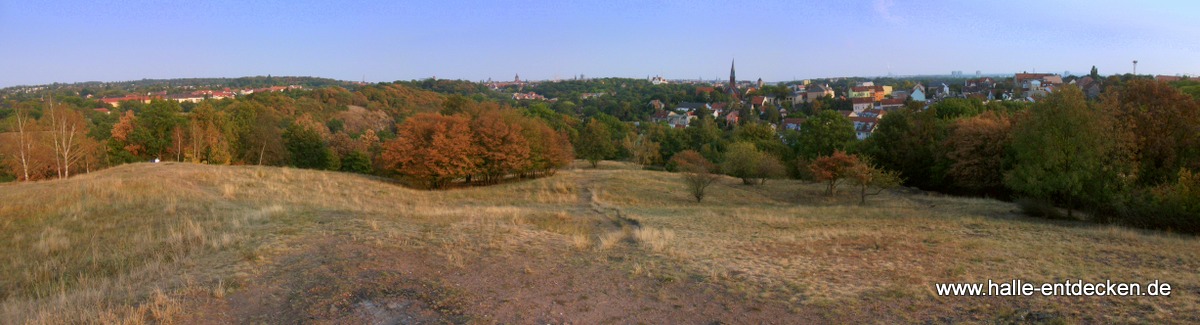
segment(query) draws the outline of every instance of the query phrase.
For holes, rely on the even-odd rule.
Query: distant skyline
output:
[[[800,1],[415,1],[326,2],[322,1],[67,1],[0,1],[0,87],[65,82],[276,75],[321,77],[370,82],[419,79],[511,80],[515,74],[530,80],[570,79],[574,76],[687,79],[727,79],[730,61],[736,59],[739,79],[773,81],[834,77],[897,75],[942,75],[957,70],[967,75],[1029,71],[1086,74],[1094,64],[1102,75],[1132,73],[1132,60],[1138,60],[1139,74],[1200,74],[1200,1],[994,1],[990,2],[875,0],[814,2]]]

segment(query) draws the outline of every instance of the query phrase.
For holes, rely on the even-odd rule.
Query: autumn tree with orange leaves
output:
[[[133,133],[137,126],[138,120],[133,111],[126,111],[125,113],[113,127],[111,133],[111,137],[109,141],[109,156],[113,163],[123,163],[136,161],[138,156],[144,152],[145,148],[139,143],[132,141]]]
[[[950,134],[945,142],[946,154],[951,163],[947,173],[953,180],[956,185],[967,190],[982,192],[991,192],[1004,191],[1004,161],[1011,144],[1012,121],[1009,117],[997,114],[991,110],[977,116],[955,120],[950,128]]]
[[[818,157],[809,167],[815,179],[819,182],[826,182],[826,195],[833,195],[836,191],[836,186],[844,179],[851,175],[853,168],[860,163],[859,158],[854,155],[849,155],[840,150],[835,150],[831,155],[827,156]]]
[[[451,182],[471,175],[478,165],[477,158],[473,144],[469,118],[463,115],[445,116],[433,113],[423,113],[412,116],[398,126],[397,138],[383,144],[382,158],[388,168],[417,182],[430,189],[443,188]]]
[[[533,118],[522,118],[520,122],[522,130],[530,149],[530,163],[526,169],[520,172],[534,176],[539,173],[553,174],[554,171],[571,163],[574,159],[574,150],[566,133],[554,130],[542,120]]]
[[[530,147],[522,133],[523,129],[521,125],[515,122],[521,118],[515,111],[507,110],[489,110],[478,113],[471,122],[472,142],[478,163],[476,171],[485,183],[495,183],[505,176],[526,170],[531,163],[530,158]]]

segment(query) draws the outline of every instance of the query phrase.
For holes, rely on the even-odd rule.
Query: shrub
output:
[[[809,167],[814,179],[819,182],[827,182],[827,186],[826,195],[833,195],[836,191],[836,187],[842,180],[850,175],[851,168],[859,164],[859,158],[854,155],[847,155],[844,151],[837,150],[831,155],[817,158]]]
[[[1059,209],[1053,206],[1053,204],[1047,201],[1023,197],[1017,199],[1014,201],[1022,211],[1024,213],[1028,216],[1051,219],[1066,219]]]
[[[712,173],[717,167],[697,152],[693,150],[686,150],[675,155],[672,159],[671,163],[682,174],[689,193],[700,203],[705,196],[706,190],[720,176]]]
[[[1122,223],[1132,226],[1145,228],[1169,230],[1187,233],[1200,234],[1200,173],[1193,173],[1186,169],[1181,169],[1175,182],[1162,185],[1149,190],[1131,194],[1129,200],[1119,207],[1118,218]]]

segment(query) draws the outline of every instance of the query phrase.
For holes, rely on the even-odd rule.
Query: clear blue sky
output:
[[[1094,64],[1102,74],[1130,72],[1132,59],[1139,59],[1139,74],[1200,74],[1200,1],[1158,2],[1090,0],[1020,1],[881,0],[809,2],[799,1],[437,1],[88,1],[0,0],[0,87],[57,82],[138,80],[144,78],[235,77],[272,74],[326,77],[349,80],[386,81],[428,78],[511,80],[517,72],[525,79],[570,78],[576,74],[597,77],[727,78],[730,59],[736,58],[739,79],[776,81],[820,77],[886,75],[945,74],[954,71],[994,73],[1021,71],[1086,73]]]

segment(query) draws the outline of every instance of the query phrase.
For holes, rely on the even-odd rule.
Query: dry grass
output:
[[[673,282],[688,278],[752,303],[781,303],[795,310],[819,310],[832,322],[860,322],[877,313],[897,314],[896,322],[919,322],[950,314],[951,321],[1006,322],[1031,310],[1070,322],[1188,322],[1200,313],[1200,241],[1191,237],[1097,225],[1020,217],[1012,204],[990,200],[891,193],[870,198],[864,207],[851,195],[824,197],[820,185],[774,180],[763,186],[746,186],[731,177],[718,180],[703,203],[693,203],[677,175],[639,170],[627,164],[603,162],[599,169],[581,168],[549,177],[488,187],[436,192],[411,190],[372,178],[338,173],[263,167],[224,167],[186,164],[132,164],[66,180],[0,185],[0,270],[0,318],[12,323],[170,323],[186,309],[180,300],[198,291],[207,299],[222,299],[236,293],[241,281],[271,271],[302,242],[332,236],[385,249],[427,252],[452,269],[465,269],[483,256],[536,254],[583,258],[641,277]],[[1176,296],[1154,299],[1145,297],[980,299],[936,297],[932,283],[989,279],[1039,281],[1071,279],[1127,281],[1162,280],[1176,288]],[[612,224],[613,213],[637,221],[638,226]]]

